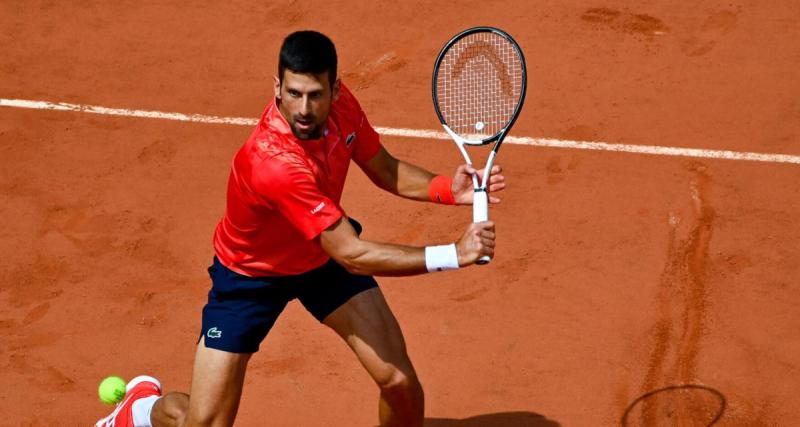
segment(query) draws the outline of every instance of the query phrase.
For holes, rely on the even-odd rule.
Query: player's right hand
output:
[[[474,223],[470,224],[466,231],[456,243],[456,247],[458,255],[459,266],[464,267],[475,263],[480,257],[487,256],[491,258],[494,256],[495,240],[495,224],[491,221],[483,221],[485,222]]]

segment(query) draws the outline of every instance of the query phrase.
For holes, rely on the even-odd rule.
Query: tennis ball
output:
[[[479,121],[475,124],[475,128],[477,131],[481,131],[485,126],[485,123],[481,122],[483,121]]]
[[[102,402],[109,405],[113,405],[122,401],[126,393],[126,382],[121,378],[117,376],[109,376],[100,383],[98,390],[99,397]]]

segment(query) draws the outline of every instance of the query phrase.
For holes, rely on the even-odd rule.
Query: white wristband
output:
[[[447,270],[458,269],[459,267],[456,245],[454,244],[435,246],[427,246],[425,249],[425,253],[426,267],[428,272],[433,272]]]

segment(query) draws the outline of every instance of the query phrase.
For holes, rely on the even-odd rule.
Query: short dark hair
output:
[[[328,37],[316,31],[307,30],[294,32],[285,38],[280,50],[278,70],[280,82],[282,81],[285,69],[297,73],[305,73],[318,74],[328,71],[331,88],[336,80],[337,66],[337,56],[334,44]]]

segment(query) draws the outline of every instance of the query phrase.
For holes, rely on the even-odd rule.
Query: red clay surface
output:
[[[725,402],[719,426],[791,426],[800,418],[800,315],[800,253],[800,167],[795,165],[691,159],[505,145],[499,157],[510,183],[502,204],[491,210],[499,231],[497,259],[490,266],[413,278],[379,280],[402,326],[427,394],[428,427],[491,426],[709,425]],[[623,143],[800,154],[799,6],[792,1],[737,1],[642,5],[636,2],[404,2],[399,5],[310,1],[255,3],[236,1],[200,6],[183,3],[7,1],[0,3],[0,97],[84,103],[116,107],[255,117],[269,100],[279,42],[292,29],[314,28],[329,34],[338,45],[343,78],[357,94],[375,126],[437,129],[428,89],[432,62],[442,43],[459,30],[480,24],[500,26],[516,37],[529,57],[529,100],[512,134]],[[229,161],[250,128],[2,108],[0,114],[0,212],[6,223],[0,234],[0,426],[89,425],[109,410],[96,399],[96,385],[106,374],[158,376],[168,390],[188,390],[199,315],[209,284],[205,269],[212,257],[211,233],[222,212]],[[367,426],[377,423],[376,388],[341,341],[292,303],[250,366],[238,425]],[[470,218],[470,209],[412,203],[378,192],[355,167],[343,199],[348,213],[365,223],[367,238],[419,245],[455,240]],[[383,138],[391,153],[446,174],[461,161],[450,142]]]

